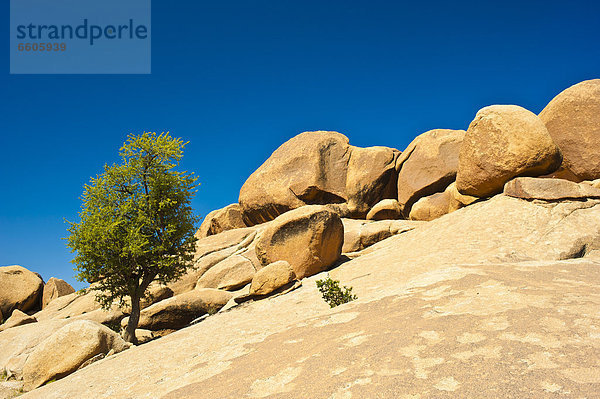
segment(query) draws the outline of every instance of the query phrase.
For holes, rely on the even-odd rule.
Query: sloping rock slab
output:
[[[318,307],[307,286],[274,300],[256,302],[210,318],[195,326],[105,360],[101,365],[93,364],[71,376],[30,393],[25,398],[103,397],[120,398],[154,397],[163,399],[268,397],[303,398],[374,398],[393,399],[405,397],[446,398],[518,397],[545,398],[560,394],[594,398],[600,387],[600,377],[597,362],[600,352],[596,337],[599,319],[595,316],[600,305],[600,275],[596,272],[598,264],[565,261],[556,263],[527,263],[445,267],[390,286],[384,297],[361,300],[329,310]],[[256,323],[256,314],[270,314],[269,318]]]
[[[578,184],[564,179],[548,178],[531,178],[524,177],[511,180],[504,186],[504,194],[513,197],[531,200],[536,199],[550,201],[555,201],[573,199],[600,198],[600,189],[587,184]]]

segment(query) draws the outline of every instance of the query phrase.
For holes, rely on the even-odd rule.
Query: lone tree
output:
[[[76,254],[73,260],[79,281],[97,282],[94,287],[98,301],[107,309],[116,301],[123,306],[127,297],[131,299],[131,312],[123,339],[136,343],[135,332],[140,318],[140,300],[149,296],[148,289],[151,282],[167,283],[180,277],[190,265],[195,244],[194,231],[198,219],[193,214],[190,201],[196,191],[196,178],[193,173],[179,172],[175,169],[183,155],[183,149],[186,144],[180,139],[171,137],[168,132],[163,134],[147,133],[140,135],[130,135],[120,150],[121,164],[105,165],[103,174],[94,178],[84,188],[79,224],[69,222],[67,245]]]

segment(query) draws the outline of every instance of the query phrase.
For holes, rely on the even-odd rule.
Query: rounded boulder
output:
[[[291,266],[294,273],[298,279],[313,275],[327,269],[340,257],[344,238],[344,229],[340,216],[323,206],[312,205],[302,207],[286,213],[275,219],[269,227],[263,232],[256,245],[256,254],[262,265],[266,265],[282,260],[287,261]]]
[[[35,310],[41,308],[41,297],[44,285],[42,280],[39,275],[17,265],[12,266],[0,267],[0,311],[7,319],[15,308],[25,312],[31,310]]]
[[[488,197],[502,192],[505,183],[517,176],[538,176],[551,173],[557,169],[563,160],[561,154],[541,119],[533,113],[517,105],[493,105],[481,109],[469,126],[460,150],[456,186],[461,194],[479,197]]]
[[[568,88],[556,96],[542,111],[539,116],[547,128],[551,137],[560,149],[563,155],[562,176],[567,176],[579,182],[585,180],[592,180],[600,178],[600,120],[600,79],[595,79],[582,82]]]

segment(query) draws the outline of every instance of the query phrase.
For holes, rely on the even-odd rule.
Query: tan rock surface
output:
[[[135,329],[135,335],[139,346],[140,345],[151,341],[155,338],[154,336],[154,332],[150,330],[140,329]]]
[[[15,265],[11,266],[0,267],[0,311],[4,317],[9,317],[14,309],[18,309],[24,312],[41,308],[41,298],[43,287],[43,281],[37,274],[32,272],[21,266]]]
[[[397,198],[397,173],[395,169],[396,158],[401,154],[398,150],[386,147],[370,147],[366,148],[352,147],[347,170],[346,187],[345,191],[348,202],[348,208],[351,216],[355,218],[364,218],[372,207],[385,198]]]
[[[176,281],[168,284],[168,286],[176,295],[193,290],[199,280],[206,271],[235,253],[241,253],[248,249],[252,244],[258,232],[265,228],[267,224],[260,226],[230,230],[224,232],[199,239],[196,243],[196,249],[193,267],[185,274]],[[255,252],[252,246],[252,254]],[[261,263],[256,260],[257,265]]]
[[[416,221],[430,221],[438,218],[446,214],[453,212],[478,200],[480,198],[464,195],[459,193],[454,182],[442,192],[438,193],[419,199],[413,206],[410,213],[409,218]]]
[[[229,230],[247,227],[242,218],[242,210],[239,204],[232,204],[220,209],[218,209],[211,212],[205,217],[197,233],[197,237],[201,238],[220,233]]]
[[[480,110],[470,125],[460,150],[458,171],[456,179],[456,186],[459,192],[466,195],[481,197],[487,197],[501,192],[506,182],[517,176],[538,176],[550,173],[558,168],[562,160],[560,152],[541,119],[531,112],[517,105],[492,105]]]
[[[67,319],[91,320],[102,324],[107,323],[118,322],[124,315],[121,309],[115,304],[108,310],[102,309],[100,303],[96,301],[96,292],[93,290],[88,290],[84,293],[77,292],[59,297],[52,301],[42,310],[34,314],[38,321],[62,319]]]
[[[344,243],[342,249],[342,253],[350,253],[363,250],[368,247],[378,242],[394,235],[403,233],[411,230],[418,226],[421,222],[402,220],[383,220],[379,221],[361,220],[343,218],[342,220],[344,227]]]
[[[345,192],[347,168],[350,156],[348,138],[337,132],[318,131],[301,133],[282,144],[246,181],[240,190],[239,203],[244,213],[244,220],[247,225],[253,225],[272,220],[283,213],[307,204],[322,204],[346,201]]]
[[[60,319],[62,320],[50,320],[37,322],[11,328],[4,331],[0,332],[0,364],[0,370],[5,370],[9,375],[13,375],[16,379],[21,379],[23,366],[29,355],[37,345],[53,333],[65,325],[72,322],[72,320]]]
[[[585,81],[570,87],[559,94],[546,106],[539,116],[546,126],[554,141],[560,149],[563,155],[563,168],[570,172],[576,181],[592,180],[600,178],[600,133],[600,79]]]
[[[253,277],[256,272],[255,268],[250,260],[240,255],[232,255],[212,267],[201,276],[196,285],[196,288],[213,288],[234,291],[242,287],[251,282]]]
[[[399,151],[388,147],[375,147],[361,148],[349,145],[348,138],[340,133],[327,131],[303,132],[285,142],[249,177],[240,190],[239,203],[242,209],[245,224],[251,226],[269,221],[286,212],[307,205],[332,205],[332,210],[344,217],[364,218],[371,207],[381,200],[387,198],[396,198],[395,184],[397,175],[395,166]]]
[[[283,214],[273,221],[262,234],[256,244],[256,253],[263,266],[281,260],[288,261],[298,279],[315,274],[327,268],[340,258],[344,237],[344,231],[342,222],[339,216],[322,206],[313,205],[303,207]]]
[[[23,368],[24,390],[31,390],[53,379],[59,379],[75,371],[87,360],[101,353],[107,354],[111,349],[118,353],[130,347],[117,333],[100,324],[85,320],[69,323],[51,335],[38,345],[29,356]]]
[[[295,275],[290,264],[286,261],[277,261],[266,266],[257,272],[252,280],[250,287],[249,294],[253,296],[261,296],[269,294],[291,282],[295,279]]]
[[[16,308],[12,313],[12,314],[4,323],[0,325],[0,332],[10,328],[16,327],[22,325],[33,323],[37,322],[36,318],[20,311]]]
[[[600,189],[594,187],[586,184],[578,184],[571,181],[560,179],[536,178],[521,177],[512,180],[507,183],[504,188],[504,194],[513,197],[527,199],[537,199],[551,201],[570,199],[600,198]]]
[[[193,320],[207,313],[213,313],[217,311],[227,303],[232,296],[232,294],[225,291],[206,288],[193,290],[161,301],[141,311],[138,328],[150,330],[154,331],[167,329],[174,330],[187,326]],[[127,317],[121,321],[121,325],[124,326],[129,322]]]
[[[332,277],[353,288],[359,300],[331,309],[320,297],[314,282],[326,273],[305,279],[302,287],[285,295],[249,303],[211,317],[203,322],[89,366],[64,379],[26,394],[25,398],[97,397],[102,398],[228,398],[251,397],[321,398],[356,397],[366,398],[439,397],[550,397],[558,395],[593,398],[600,388],[597,359],[600,355],[598,344],[600,293],[599,262],[589,259],[556,260],[577,256],[600,235],[600,200],[539,204],[501,195],[472,205],[371,246],[365,254],[329,272]]]
[[[421,221],[430,221],[438,218],[448,213],[450,208],[451,202],[453,198],[449,192],[446,191],[438,193],[419,199],[412,207],[409,216],[410,220]]]
[[[398,200],[402,208],[405,217],[409,216],[411,207],[418,199],[444,190],[449,184],[455,180],[458,166],[459,151],[466,132],[462,130],[436,129],[424,133],[413,140],[398,159],[396,167],[398,171]]]
[[[52,277],[51,277],[45,285],[44,285],[42,297],[42,309],[48,305],[51,301],[59,297],[70,294],[75,292],[74,288],[64,280]]]
[[[369,211],[366,217],[367,220],[391,220],[400,219],[402,216],[402,209],[398,201],[394,199],[384,199],[373,206]]]

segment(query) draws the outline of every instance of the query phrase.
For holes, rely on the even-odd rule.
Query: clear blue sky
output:
[[[76,221],[83,184],[102,170],[103,163],[116,161],[118,149],[129,132],[166,131],[189,141],[182,168],[196,172],[202,185],[193,204],[199,215],[236,201],[242,183],[283,141],[304,130],[337,130],[347,135],[355,146],[385,145],[402,149],[417,135],[432,128],[465,129],[480,107],[497,103],[515,103],[538,113],[556,93],[576,82],[600,76],[600,4],[596,1],[504,1],[500,2],[446,1],[404,2],[394,1],[172,1],[154,0],[152,6],[152,75],[8,75],[8,2],[4,2],[0,114],[0,265],[20,264],[41,274],[45,280],[55,275],[81,288],[82,283],[75,283],[70,254],[61,238],[67,234],[63,218]]]

